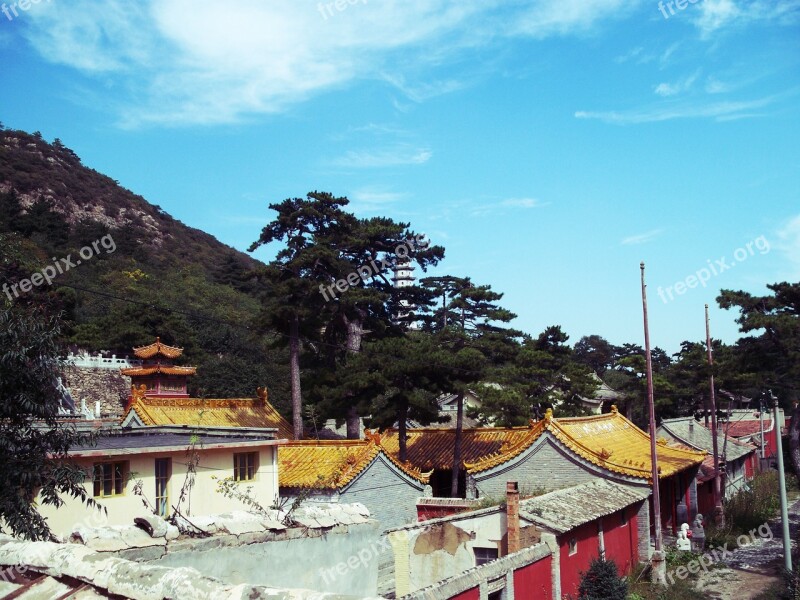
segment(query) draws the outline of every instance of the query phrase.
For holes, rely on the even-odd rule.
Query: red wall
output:
[[[594,521],[557,537],[560,549],[561,589],[562,597],[570,594],[577,597],[582,572],[587,571],[592,560],[599,557],[598,521]],[[630,572],[632,566],[638,562],[638,533],[636,512],[633,507],[629,507],[624,510],[628,518],[627,523],[623,525],[621,511],[603,518],[603,535],[607,560],[614,560],[622,574]],[[569,556],[569,542],[572,537],[577,538],[577,553]]]
[[[607,516],[603,518],[604,541],[607,560],[614,560],[620,570],[620,574],[626,574],[630,573],[632,566],[638,562],[638,540],[637,517],[633,509],[629,507],[624,510],[628,519],[626,524],[622,525],[622,512]]]
[[[591,522],[558,537],[560,550],[561,586],[562,597],[570,593],[577,597],[581,572],[587,571],[592,559],[598,556],[597,522]],[[569,542],[572,537],[577,539],[577,553],[569,556]]]
[[[706,521],[712,518],[714,513],[714,499],[713,495],[714,487],[714,480],[712,479],[702,483],[697,484],[698,508],[699,513],[703,515]]]
[[[480,592],[478,587],[476,587],[471,589],[452,597],[450,600],[480,600]]]
[[[546,558],[516,570],[513,575],[514,581],[514,591],[515,599],[522,600],[552,600],[553,588],[551,572],[552,560],[552,556],[547,556]]]

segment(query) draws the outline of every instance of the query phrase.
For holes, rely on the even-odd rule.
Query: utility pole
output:
[[[649,430],[651,451],[653,512],[655,535],[655,547],[651,562],[651,581],[666,587],[666,566],[665,555],[662,549],[661,515],[660,498],[659,473],[657,455],[656,424],[655,420],[651,349],[650,344],[645,276],[645,263],[640,262],[645,346],[649,419]]]
[[[714,467],[714,498],[715,512],[714,516],[716,524],[720,526],[724,526],[724,511],[722,505],[721,477],[719,465],[718,436],[716,398],[713,371],[713,358],[710,331],[709,312],[708,303],[705,306],[705,317],[707,356],[710,374],[709,383],[709,395],[712,413],[711,418],[712,444]]]
[[[764,423],[763,419],[764,405],[763,398],[759,398],[759,411],[760,433],[760,458],[763,460],[765,457],[765,451],[764,447],[765,443],[764,436]]]
[[[770,389],[769,393],[773,404],[773,421],[776,434],[776,447],[778,463],[779,487],[781,506],[782,533],[784,550],[785,568],[787,572],[792,573],[791,542],[789,531],[788,504],[786,490],[782,444],[781,434],[779,425],[778,400]]]

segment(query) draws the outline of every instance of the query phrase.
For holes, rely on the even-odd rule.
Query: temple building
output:
[[[196,374],[196,367],[175,366],[172,362],[183,354],[183,349],[161,343],[158,336],[155,342],[150,345],[134,348],[134,356],[142,361],[141,365],[119,370],[122,375],[131,377],[132,385],[139,390],[144,386],[144,395],[149,396],[172,397],[188,397],[187,386],[187,378]]]
[[[121,423],[122,427],[187,426],[206,428],[262,428],[275,429],[278,439],[293,439],[293,429],[290,423],[269,403],[267,387],[258,388],[254,397],[214,399],[190,397],[187,388],[188,377],[196,374],[196,367],[174,366],[173,361],[182,355],[183,349],[161,343],[159,338],[152,344],[134,349],[135,356],[143,362],[139,366],[121,369],[120,373],[131,378],[131,392]]]

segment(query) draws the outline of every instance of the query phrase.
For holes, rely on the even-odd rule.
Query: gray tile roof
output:
[[[650,489],[626,486],[605,480],[597,480],[588,483],[550,493],[520,502],[519,515],[523,518],[545,527],[558,534],[568,532],[579,526],[616,512],[645,499],[650,495]]]
[[[713,436],[710,430],[691,417],[664,420],[658,428],[658,434],[669,438],[697,449],[712,452],[713,446]],[[725,444],[725,433],[721,429],[717,431],[718,445],[718,450],[721,456],[724,447],[728,462],[735,460],[748,454],[754,450],[752,446],[741,443],[728,436],[727,446]]]

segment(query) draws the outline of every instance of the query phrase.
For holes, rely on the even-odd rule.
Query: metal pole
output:
[[[705,306],[705,317],[707,357],[710,372],[709,385],[709,395],[711,407],[711,420],[712,446],[714,466],[714,497],[715,513],[714,517],[717,525],[724,526],[724,511],[722,507],[721,477],[719,465],[718,438],[717,414],[714,379],[713,372],[713,358],[710,332],[709,313],[708,303]]]
[[[652,362],[650,344],[645,276],[645,263],[640,262],[645,347],[649,420],[649,430],[651,451],[653,512],[655,535],[655,549],[652,559],[652,582],[666,586],[666,568],[665,557],[662,551],[661,513],[660,498],[660,492],[657,453],[656,427],[654,405],[654,394],[652,370]]]
[[[792,572],[791,545],[789,530],[788,505],[786,491],[782,443],[778,418],[778,400],[773,395],[770,389],[770,396],[773,402],[773,420],[776,433],[776,449],[778,457],[779,490],[780,494],[783,543],[784,550],[785,568],[788,572]]]

